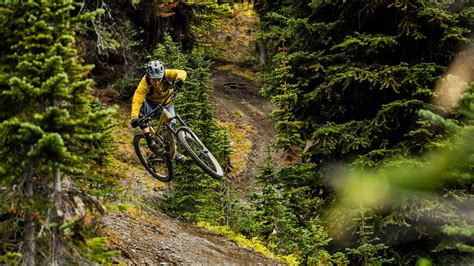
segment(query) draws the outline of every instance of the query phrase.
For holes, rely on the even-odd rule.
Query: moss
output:
[[[249,125],[244,124],[242,125],[238,125],[233,122],[226,122],[216,121],[219,127],[225,129],[229,134],[231,141],[231,146],[232,150],[229,157],[232,168],[231,172],[232,176],[238,176],[245,168],[249,159],[249,155],[253,146],[251,141],[249,140],[248,136],[255,133],[255,130]]]
[[[234,242],[240,247],[250,249],[262,254],[269,258],[278,260],[279,262],[286,263],[290,265],[295,265],[299,264],[298,260],[296,256],[292,254],[284,256],[275,255],[257,238],[248,239],[241,234],[235,232],[227,226],[214,226],[207,222],[199,222],[198,225],[199,227],[204,228],[210,231],[224,236]]]
[[[226,64],[222,65],[219,65],[217,68],[218,70],[227,71],[232,73],[240,77],[241,77],[250,81],[257,82],[259,81],[257,76],[254,71],[248,68],[241,68],[234,64]]]

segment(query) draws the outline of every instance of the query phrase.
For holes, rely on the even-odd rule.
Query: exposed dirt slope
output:
[[[103,222],[105,226],[101,229],[102,234],[107,235],[113,242],[114,247],[122,251],[122,255],[114,262],[139,265],[158,265],[162,263],[193,265],[240,265],[271,264],[275,263],[258,253],[242,248],[218,235],[172,219],[162,213],[141,211],[141,213],[117,212],[108,215]]]
[[[104,217],[99,232],[110,239],[112,247],[122,251],[122,255],[117,257],[115,263],[142,265],[158,265],[164,263],[194,265],[273,265],[278,263],[265,257],[259,253],[243,248],[219,235],[173,219],[148,207],[159,199],[166,192],[167,186],[151,178],[138,163],[131,144],[134,131],[127,126],[130,110],[128,104],[120,103],[119,113],[124,125],[119,126],[116,138],[119,143],[119,153],[116,157],[116,166],[113,175],[123,178],[124,195],[131,204],[127,211],[110,212]],[[254,181],[257,174],[257,166],[262,164],[267,155],[267,145],[273,141],[276,131],[272,123],[267,117],[272,108],[269,102],[258,94],[259,87],[254,81],[256,75],[247,69],[232,65],[221,65],[214,67],[212,85],[214,89],[212,101],[218,120],[236,125],[237,130],[245,129],[244,142],[249,144],[246,150],[239,149],[236,139],[234,143],[236,153],[234,158],[247,158],[239,161],[240,165],[233,179],[233,184],[241,196],[255,190]],[[217,32],[213,34],[221,37],[218,53],[234,51],[240,52],[221,55],[229,61],[237,62],[252,55],[251,41],[241,42],[243,37],[252,40],[256,30],[256,19],[254,14],[243,9],[236,13],[220,27],[228,33]],[[234,39],[236,45],[244,45],[244,48],[228,49]],[[99,95],[102,100],[115,98]],[[239,163],[234,159],[234,168]]]
[[[110,212],[101,220],[100,233],[110,239],[113,248],[120,250],[123,254],[115,259],[117,263],[140,265],[144,264],[157,265],[161,263],[211,265],[252,265],[259,264],[268,265],[277,263],[256,252],[241,247],[219,235],[173,219],[148,207],[154,205],[169,186],[153,179],[148,174],[140,165],[134,154],[131,143],[134,130],[128,126],[129,106],[120,103],[120,120],[124,121],[124,125],[119,126],[116,131],[116,137],[119,144],[119,152],[116,156],[115,168],[117,172],[112,174],[122,177],[124,193],[132,205],[127,211]],[[249,156],[251,158],[245,166],[243,172],[234,180],[241,193],[245,195],[245,190],[254,179],[256,172],[256,166],[262,162],[265,157],[265,147],[273,138],[275,130],[270,121],[266,118],[267,114],[271,109],[271,105],[257,93],[257,86],[249,81],[224,70],[214,70],[214,84],[215,89],[212,101],[216,108],[218,118],[240,124],[247,124],[254,128],[253,133],[249,136],[252,147]],[[239,89],[224,89],[223,84],[247,82],[245,88]]]
[[[213,70],[213,80],[212,85],[214,89],[213,94],[213,104],[217,111],[217,115],[220,120],[236,123],[241,126],[251,127],[252,131],[246,136],[252,145],[248,155],[248,160],[246,164],[238,175],[234,177],[234,186],[243,192],[252,189],[252,185],[258,173],[258,166],[262,165],[269,154],[269,145],[275,140],[276,130],[274,124],[267,116],[274,109],[269,101],[259,94],[259,86],[253,81],[237,73],[244,73],[245,70],[234,65],[217,65]],[[241,157],[247,155],[238,150],[238,147],[234,147]],[[226,70],[230,68],[232,71]]]

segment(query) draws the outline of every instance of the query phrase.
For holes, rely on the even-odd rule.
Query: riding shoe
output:
[[[165,154],[165,153],[164,149],[160,148],[153,139],[149,139],[151,140],[147,141],[147,144],[150,150],[151,150],[157,155],[161,155]],[[178,162],[182,162],[186,161],[187,157],[184,155],[178,152],[177,152],[175,156],[175,160]]]
[[[147,139],[147,144],[148,148],[156,154],[159,155],[163,155],[165,153],[164,149],[160,148],[156,142],[152,139],[148,140]]]

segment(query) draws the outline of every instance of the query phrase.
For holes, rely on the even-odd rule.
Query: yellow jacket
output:
[[[145,99],[157,105],[162,103],[168,95],[172,93],[173,89],[164,83],[172,84],[178,79],[185,80],[187,76],[186,72],[182,70],[172,69],[166,69],[164,79],[161,83],[159,88],[153,87],[153,93],[150,95],[148,95],[149,91],[149,87],[146,79],[146,75],[142,77],[142,78],[134,94],[132,101],[131,119],[138,118],[141,107]],[[165,103],[168,104],[171,102],[171,98]]]

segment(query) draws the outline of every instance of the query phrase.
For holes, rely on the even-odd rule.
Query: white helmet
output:
[[[158,60],[154,60],[149,62],[147,68],[146,67],[146,72],[151,79],[161,79],[164,75],[164,66],[162,62]]]

